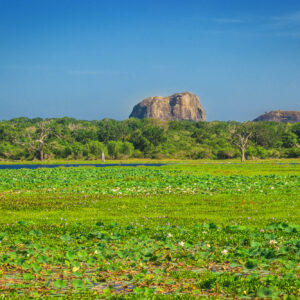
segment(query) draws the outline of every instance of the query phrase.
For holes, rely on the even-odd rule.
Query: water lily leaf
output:
[[[33,230],[29,232],[29,236],[30,235],[37,237],[41,237],[42,236],[42,232],[39,230]]]
[[[79,279],[76,279],[72,280],[72,283],[75,288],[78,289],[84,288],[85,284],[84,284],[83,280]]]
[[[70,251],[69,250],[66,254],[66,258],[69,260],[74,260],[76,258],[76,254],[74,252]]]
[[[34,274],[28,273],[24,273],[23,275],[23,279],[26,280],[31,280],[35,278],[33,275]]]
[[[57,280],[54,282],[54,286],[57,288],[65,288],[67,285],[65,281],[63,280]]]
[[[61,235],[60,239],[65,242],[71,241],[72,238],[71,237],[69,234],[66,234],[62,236]]]
[[[37,273],[41,271],[42,269],[42,268],[38,263],[34,263],[32,264],[31,265],[31,266],[34,272]]]
[[[274,299],[277,298],[278,292],[273,288],[260,287],[257,292],[257,296],[261,298],[270,298]]]
[[[7,235],[7,233],[5,232],[0,232],[0,241],[2,241]]]

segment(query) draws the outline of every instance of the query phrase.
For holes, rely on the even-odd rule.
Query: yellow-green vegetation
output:
[[[0,287],[2,295],[18,298],[23,297],[57,296],[76,297],[138,298],[143,299],[207,297],[226,298],[274,298],[279,297],[293,299],[300,298],[299,264],[300,260],[300,165],[295,162],[291,164],[267,163],[246,164],[230,163],[222,164],[200,163],[176,164],[159,167],[115,167],[99,168],[91,167],[40,169],[0,170]]]
[[[0,122],[0,160],[18,161],[23,160],[55,160],[59,159],[72,160],[92,160],[102,158],[102,153],[109,159],[147,158],[156,159],[226,159],[243,158],[243,153],[246,159],[285,158],[300,158],[300,123],[250,122],[245,123],[231,122],[201,122],[179,121],[166,121],[151,119],[136,119],[132,118],[122,121],[118,121],[110,119],[104,119],[100,121],[84,121],[71,118],[44,119],[38,118],[31,119],[22,117]]]

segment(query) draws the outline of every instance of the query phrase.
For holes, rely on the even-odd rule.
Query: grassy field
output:
[[[300,167],[298,160],[288,161],[271,161],[242,164],[233,161],[229,163],[188,162],[160,167],[119,167],[97,168],[91,167],[42,169],[0,170],[0,294],[5,297],[28,297],[53,296],[78,297],[137,298],[142,299],[207,297],[218,298],[273,298],[298,299],[300,294]]]

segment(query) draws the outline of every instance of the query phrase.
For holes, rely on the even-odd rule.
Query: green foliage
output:
[[[220,159],[227,159],[234,158],[238,156],[236,149],[228,147],[229,148],[222,149],[217,152],[217,158]]]
[[[116,141],[110,141],[107,143],[108,153],[112,158],[116,159],[120,157],[120,155],[122,147],[122,142]]]
[[[87,167],[75,168],[0,170],[0,269],[1,297],[10,299],[49,298],[96,299],[100,298],[127,299],[189,299],[202,297],[238,299],[266,298],[298,299],[300,288],[299,278],[300,246],[299,164],[277,164],[264,162],[253,164],[201,164],[189,163],[156,167],[119,167],[97,168]]]
[[[296,123],[292,125],[291,131],[295,134],[296,134],[298,142],[300,142],[300,123]]]
[[[86,156],[93,158],[100,158],[102,153],[102,152],[106,154],[107,152],[107,148],[105,144],[98,141],[91,141],[87,142],[84,154],[86,154]]]
[[[178,121],[161,121],[148,119],[142,120],[132,118],[127,120],[121,121],[106,119],[99,121],[83,121],[65,117],[56,119],[40,119],[19,118],[0,122],[0,159],[7,160],[64,159],[98,159],[103,151],[110,158],[114,159],[135,157],[140,158],[148,158],[211,159],[223,159],[238,158],[239,150],[236,143],[232,143],[234,138],[232,129],[236,128],[239,132],[246,127],[251,127],[251,133],[246,154],[247,159],[278,157],[299,157],[299,153],[296,148],[300,141],[300,131],[299,123],[291,124],[268,122],[245,123],[231,122],[200,122]]]
[[[296,147],[292,147],[292,148],[287,149],[285,153],[286,153],[286,157],[291,158],[299,158],[300,156],[300,148]]]
[[[259,158],[264,159],[270,157],[272,157],[272,155],[269,150],[266,149],[261,146],[250,146],[246,151],[246,157],[249,158]]]
[[[60,168],[54,168],[33,170],[27,169],[21,170],[0,170],[0,192],[7,193],[13,190],[18,190],[18,194],[22,195],[47,194],[49,190],[53,195],[60,194],[68,194],[70,190],[79,195],[141,195],[147,194],[156,195],[167,195],[180,193],[188,195],[193,195],[197,194],[206,195],[224,194],[239,195],[250,193],[254,193],[271,195],[277,195],[289,188],[290,195],[296,194],[299,181],[298,176],[292,175],[256,175],[252,176],[238,175],[233,175],[224,177],[211,174],[192,173],[188,174],[183,173],[179,170],[166,168],[155,169],[128,167],[124,168],[109,167],[101,168],[89,167],[91,168],[67,168],[63,170]],[[0,204],[8,208],[15,205],[8,200]],[[24,203],[18,203],[19,210],[26,204],[26,200]]]

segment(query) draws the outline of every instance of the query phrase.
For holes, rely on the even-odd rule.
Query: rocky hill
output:
[[[167,97],[156,96],[147,98],[142,101],[134,106],[133,110],[129,117],[133,117],[142,119],[145,118],[151,118],[163,120],[181,120],[202,121],[206,121],[205,111],[201,105],[199,98],[195,94],[188,92],[178,93]]]
[[[283,122],[287,122],[291,123],[300,122],[300,111],[286,111],[278,110],[276,111],[272,111],[264,114],[260,116],[253,120],[254,121],[264,121]]]

